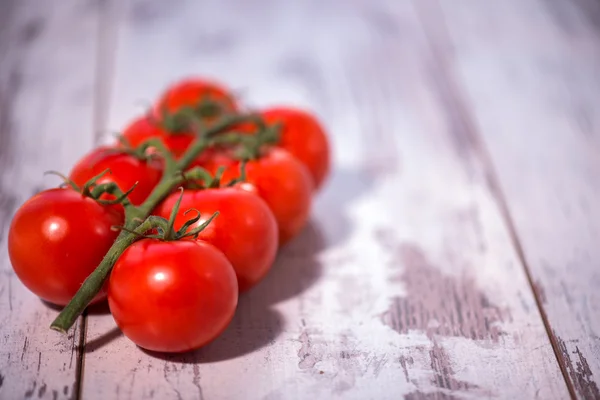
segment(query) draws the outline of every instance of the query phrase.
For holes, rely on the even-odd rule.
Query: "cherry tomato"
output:
[[[208,170],[209,172],[214,173],[218,167],[218,163],[222,164],[233,165],[234,164],[234,160],[225,155],[227,153],[227,149],[223,147],[214,146],[210,146],[201,152],[191,163],[188,167],[188,171],[189,170],[196,166],[201,167]]]
[[[317,119],[307,112],[292,108],[281,107],[264,110],[262,114],[267,123],[281,122],[282,126],[280,137],[280,141],[277,146],[283,148],[289,152],[307,167],[312,176],[315,189],[318,189],[322,184],[328,173],[330,166],[330,148],[327,136],[323,128]]]
[[[299,233],[306,223],[309,215],[312,199],[313,185],[311,177],[306,167],[285,150],[277,147],[263,149],[262,154],[256,159],[246,163],[246,181],[254,185],[258,194],[265,200],[276,218],[279,230],[279,244],[283,244]],[[216,152],[208,159],[204,159],[202,166],[214,174],[220,165],[226,168],[221,182],[227,182],[238,177],[240,173],[240,161],[235,160],[226,152]]]
[[[122,224],[122,216],[113,208],[104,206],[69,188],[44,190],[31,198],[20,207],[13,219],[9,231],[8,244],[9,256],[16,274],[26,287],[42,299],[58,305],[66,305],[71,299],[91,272],[98,266],[118,235],[117,231],[111,230],[111,226]],[[105,298],[105,292],[100,292],[94,300],[96,302]]]
[[[190,240],[167,242],[155,239],[143,239],[128,247],[117,261],[110,276],[108,292],[109,307],[117,324],[126,336],[139,346],[148,350],[164,352],[182,352],[197,349],[215,338],[226,328],[234,314],[238,298],[238,288],[235,273],[230,263],[222,252],[206,242]]]
[[[187,106],[192,107],[197,106],[203,99],[207,99],[220,102],[224,105],[226,111],[236,111],[238,108],[235,100],[232,94],[222,85],[213,81],[197,78],[186,78],[170,86],[161,96],[155,108],[155,113],[160,116],[164,112],[174,113],[182,108]]]
[[[75,165],[68,177],[77,185],[82,186],[93,177],[110,168],[110,173],[107,173],[98,180],[96,184],[103,184],[113,182],[117,184],[122,191],[127,191],[137,183],[134,190],[128,196],[129,200],[135,205],[141,205],[158,183],[162,176],[162,164],[157,160],[150,160],[146,161],[140,160],[129,154],[120,152],[116,149],[108,147],[101,147],[91,151],[85,156]],[[106,195],[102,198],[115,198],[111,195]],[[119,211],[124,209],[119,205]]]
[[[202,190],[186,190],[183,195],[179,211],[175,221],[175,229],[180,229],[183,224],[194,215],[184,215],[185,210],[196,209],[204,219],[199,221],[196,226],[200,224],[217,211],[221,213],[199,234],[198,239],[212,244],[224,253],[232,265],[237,275],[239,290],[244,291],[256,284],[269,270],[275,258],[278,245],[278,234],[277,223],[273,214],[266,203],[259,196],[237,188],[222,188]],[[180,197],[180,193],[172,193],[153,213],[168,219],[174,205]]]
[[[175,157],[179,157],[186,151],[190,144],[194,141],[195,137],[192,133],[180,132],[172,133],[162,128],[155,118],[150,116],[145,115],[136,119],[124,130],[122,134],[132,147],[136,147],[150,139],[156,138],[160,140],[166,148],[170,150]]]

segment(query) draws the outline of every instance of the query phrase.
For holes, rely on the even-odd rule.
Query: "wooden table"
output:
[[[600,3],[595,0],[301,0],[153,1],[84,0],[0,0],[0,220],[3,224],[0,271],[0,398],[87,399],[529,399],[600,398],[600,71]],[[335,165],[325,190],[317,197],[309,227],[282,251],[272,272],[260,286],[240,299],[238,315],[219,340],[192,355],[156,357],[146,354],[121,335],[106,309],[89,310],[66,337],[47,329],[56,312],[27,291],[13,273],[6,252],[6,234],[12,214],[25,198],[58,182],[42,175],[48,169],[64,171],[93,146],[106,141],[174,79],[193,74],[215,77],[237,89],[242,99],[256,108],[281,102],[311,108],[322,118],[333,138]]]

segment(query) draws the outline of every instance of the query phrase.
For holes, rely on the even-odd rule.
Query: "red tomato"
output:
[[[277,221],[267,205],[259,196],[237,188],[222,188],[218,189],[196,190],[185,190],[181,203],[180,210],[175,221],[175,229],[180,229],[183,224],[194,215],[184,215],[185,210],[196,209],[203,218],[195,225],[198,226],[218,210],[220,214],[199,234],[198,239],[212,244],[224,253],[232,265],[237,275],[239,290],[244,291],[256,284],[269,270],[275,258],[278,245]],[[180,197],[180,193],[172,193],[153,213],[168,219],[174,205]]]
[[[328,173],[330,166],[330,148],[327,136],[323,128],[317,119],[307,112],[298,109],[290,108],[281,107],[264,110],[262,114],[268,124],[280,122],[282,126],[280,141],[277,146],[283,148],[289,152],[307,167],[312,177],[315,189],[318,189],[322,184]]]
[[[10,226],[8,241],[9,256],[15,272],[24,285],[39,297],[49,302],[60,305],[66,305],[71,299],[91,272],[97,267],[117,237],[118,232],[111,230],[111,226],[122,224],[122,216],[112,208],[101,205],[71,189],[63,188],[46,190],[34,196],[22,205],[15,215]],[[102,291],[94,298],[95,303],[106,296]]]
[[[234,98],[225,87],[215,82],[198,78],[187,78],[172,85],[163,93],[156,105],[155,110],[155,114],[161,116],[164,111],[171,113],[175,112],[186,106],[192,107],[196,106],[204,99],[214,100],[223,103],[227,111],[236,111],[238,108]]]
[[[279,232],[279,243],[283,244],[299,233],[306,223],[309,215],[312,198],[313,186],[311,177],[306,167],[286,151],[280,148],[275,147],[264,149],[260,157],[246,163],[246,180],[255,186],[258,193],[269,206],[277,221]],[[203,167],[214,173],[219,166],[224,166],[226,169],[221,182],[227,182],[240,176],[240,162],[230,157],[225,152],[215,153],[208,159],[204,159]]]
[[[171,133],[164,129],[160,125],[153,117],[147,116],[142,116],[135,120],[124,130],[122,134],[132,147],[136,147],[150,139],[156,138],[161,140],[165,147],[171,151],[175,157],[180,157],[194,140],[196,136],[192,133],[187,133],[183,132]]]
[[[72,170],[69,177],[72,181],[81,187],[91,179],[109,168],[111,173],[107,173],[98,180],[96,184],[103,184],[113,182],[117,184],[122,191],[127,191],[137,183],[134,190],[128,196],[129,200],[135,205],[139,205],[143,203],[162,177],[162,168],[161,163],[157,160],[142,161],[129,154],[116,152],[114,148],[106,147],[100,147],[90,152],[77,163]],[[106,195],[102,198],[115,198],[111,195]],[[119,206],[119,210],[122,210],[122,206]]]
[[[128,247],[117,261],[110,276],[108,295],[109,306],[116,323],[126,336],[139,346],[148,350],[164,352],[182,352],[197,349],[215,338],[226,328],[234,314],[238,298],[238,289],[235,273],[227,258],[215,247],[203,241],[184,240],[169,242],[153,239],[143,239]]]
[[[216,160],[221,163],[233,164],[234,161],[224,156],[226,152],[226,148],[220,147],[210,146],[201,152],[192,163],[188,166],[188,170],[196,166],[201,167],[208,170],[209,172],[214,173],[219,165],[215,164]]]

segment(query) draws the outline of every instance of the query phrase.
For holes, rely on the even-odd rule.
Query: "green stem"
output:
[[[109,182],[111,183],[101,184],[96,186],[90,189],[88,189],[92,198],[98,202],[102,204],[108,205],[113,204],[121,204],[124,208],[126,213],[129,212],[130,214],[136,212],[135,207],[128,198],[128,195],[134,190],[137,185],[137,183],[130,188],[127,192],[123,192],[115,182]],[[101,200],[100,196],[105,193],[111,194],[116,198],[112,200]]]
[[[148,148],[153,147],[157,149],[160,155],[163,159],[165,163],[164,167],[166,171],[167,170],[173,170],[175,167],[175,160],[171,152],[169,151],[161,140],[157,138],[152,138],[154,139],[149,139],[144,142],[136,149],[139,153],[144,154]]]
[[[71,327],[76,319],[85,309],[105,283],[114,264],[125,249],[138,239],[137,235],[133,233],[122,231],[122,232],[105,256],[100,264],[86,279],[77,293],[66,307],[62,311],[52,323],[50,328],[65,333]],[[152,228],[153,222],[149,219],[139,225],[135,232],[142,234]]]
[[[230,129],[236,125],[245,122],[262,123],[258,116],[251,115],[234,115],[225,117],[199,134],[197,139],[193,142],[178,162],[167,162],[161,180],[143,204],[138,207],[127,206],[125,216],[125,226],[127,230],[143,234],[157,225],[155,221],[150,215],[153,209],[179,185],[185,181],[184,172],[200,153],[211,144],[211,138]],[[65,332],[72,327],[78,317],[85,309],[89,303],[100,290],[107,279],[116,261],[127,247],[137,240],[139,235],[123,230],[109,250],[100,264],[84,282],[76,294],[51,324],[51,328],[61,332]],[[158,147],[158,151],[167,151],[162,147]],[[111,188],[115,194],[118,188]],[[170,153],[165,156],[170,158]]]

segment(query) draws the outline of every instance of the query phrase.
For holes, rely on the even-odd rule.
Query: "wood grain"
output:
[[[168,4],[160,1],[130,1],[124,9],[114,68],[115,80],[107,127],[117,130],[140,109],[139,100],[151,101],[168,82],[190,73],[217,77],[237,89],[246,103],[258,107],[281,102],[316,109],[333,136],[336,166],[324,191],[317,198],[310,226],[282,251],[272,272],[261,285],[241,298],[237,316],[222,337],[200,351],[182,356],[151,355],[137,348],[118,332],[109,314],[89,315],[82,398],[298,399],[303,398],[387,399],[529,398],[566,398],[568,394],[520,260],[489,186],[489,175],[467,133],[462,116],[454,111],[448,87],[412,7],[407,2],[315,1],[292,2],[256,1],[195,2],[179,0]]]
[[[30,196],[45,187],[57,185],[56,178],[42,177],[45,170],[56,170],[67,172],[78,156],[92,145],[93,88],[94,84],[97,25],[95,1],[82,1],[40,2],[28,1],[3,1],[0,5],[0,236],[0,355],[0,399],[38,398],[51,399],[76,398],[77,394],[82,332],[80,323],[66,336],[50,331],[49,326],[57,311],[43,303],[23,286],[14,274],[8,258],[6,237],[10,220],[17,207]]]
[[[448,26],[450,34],[440,32],[437,37],[456,73],[465,84],[468,100],[498,176],[509,218],[522,245],[524,261],[529,269],[531,282],[547,320],[558,357],[574,394],[581,398],[600,398],[600,323],[597,316],[600,311],[600,300],[597,289],[600,279],[600,249],[598,240],[600,231],[600,210],[596,205],[600,196],[599,110],[600,100],[600,49],[599,2],[583,0],[571,2],[526,0],[487,4],[466,0],[457,2],[441,1],[444,19],[432,21],[431,26]]]

